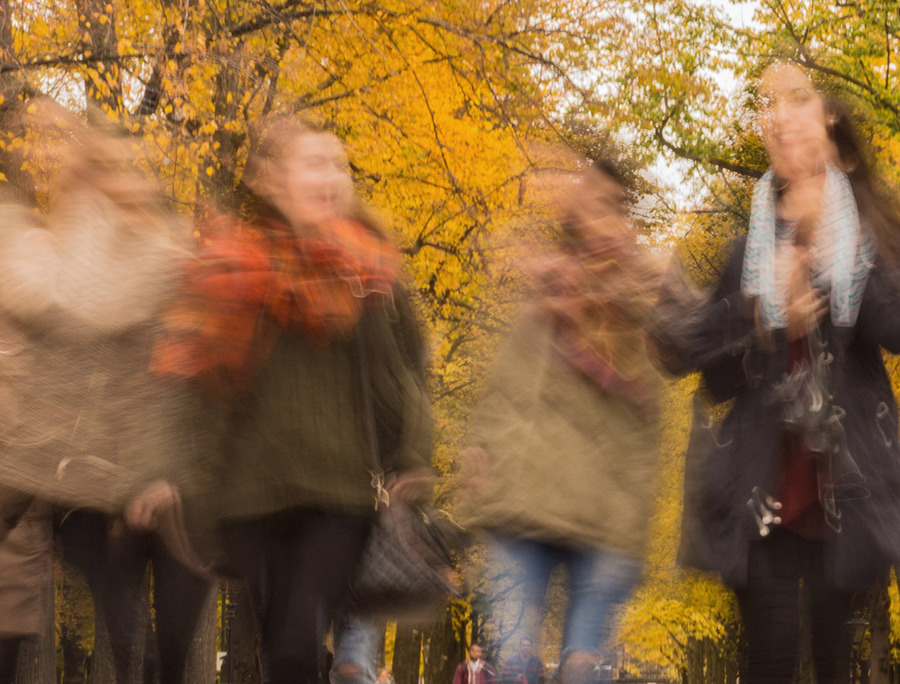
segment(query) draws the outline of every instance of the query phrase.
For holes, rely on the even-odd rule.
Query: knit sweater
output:
[[[252,389],[235,400],[226,419],[219,495],[223,518],[248,518],[301,507],[365,515],[373,510],[375,492],[372,485],[373,449],[377,449],[380,469],[398,472],[429,466],[431,447],[431,420],[426,389],[406,343],[414,326],[409,307],[398,292],[395,305],[367,307],[353,336],[332,339],[325,345],[297,331],[280,331],[271,353],[255,379]]]

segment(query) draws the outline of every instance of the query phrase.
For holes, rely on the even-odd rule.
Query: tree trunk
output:
[[[376,673],[383,668],[386,667],[386,637],[387,625],[383,621],[380,625],[381,633],[380,631],[379,647],[377,651],[375,664],[376,666]]]
[[[216,600],[217,592],[210,589],[207,604],[200,615],[185,669],[184,684],[216,684]]]
[[[889,576],[885,576],[874,585],[870,591],[869,598],[870,616],[870,660],[869,664],[870,678],[870,684],[889,684],[891,679],[890,636],[890,598],[888,592]]]
[[[0,73],[0,127],[7,135],[11,134],[18,137],[22,135],[22,125],[17,108],[25,89],[25,82],[19,70],[13,68],[17,62],[12,35],[12,12],[10,0],[0,0],[0,66],[7,68]],[[21,149],[16,149],[4,144],[0,150],[0,173],[4,174],[8,182],[11,199],[30,206],[36,202],[36,193],[34,181],[29,172],[22,169],[23,156]]]
[[[739,633],[739,628],[737,624],[731,623],[727,629],[725,638],[728,645],[725,667],[725,684],[735,684],[739,681],[740,667],[740,655],[742,652],[742,642]]]
[[[699,643],[695,638],[689,638],[687,644],[685,657],[686,665],[686,680],[687,684],[703,684],[703,677],[702,656],[700,652]]]
[[[477,643],[482,645],[482,636],[483,620],[481,617],[480,613],[473,609],[470,614],[471,634],[471,639],[470,643]]]
[[[733,684],[738,678],[738,668],[734,649],[730,647],[730,638],[726,636],[723,640],[718,641],[708,638],[698,639],[689,637],[685,651],[685,664],[680,673],[680,680],[686,684]]]
[[[61,684],[87,684],[88,680],[87,660],[88,654],[84,651],[79,642],[79,635],[65,625],[59,625],[59,649],[62,655],[63,668]]]
[[[261,680],[260,669],[257,654],[257,644],[256,631],[250,608],[249,597],[245,590],[229,587],[223,593],[223,608],[225,624],[225,631],[222,648],[226,653],[220,677],[221,684],[259,684]]]
[[[418,684],[422,636],[420,631],[410,626],[398,624],[397,628],[394,655],[392,666],[393,675],[396,684]]]
[[[198,179],[201,186],[201,196],[207,198],[219,211],[233,213],[239,208],[240,200],[236,193],[237,152],[244,139],[244,135],[232,129],[218,125],[212,134],[213,151],[204,158],[200,158]],[[225,27],[216,25],[219,30],[215,38],[216,49],[220,57],[220,66],[214,77],[215,94],[214,105],[215,122],[236,121],[242,96],[240,72],[233,67],[232,51],[240,48],[230,41]]]
[[[456,665],[465,658],[465,646],[458,641],[453,622],[453,616],[450,606],[445,611],[444,620],[430,627],[425,633],[425,638],[428,645],[428,658],[425,665],[424,676],[424,684],[447,684],[452,681],[455,671]]]
[[[79,26],[82,36],[84,55],[86,62],[91,65],[85,70],[85,96],[88,107],[88,124],[93,125],[104,123],[109,115],[119,121],[124,113],[117,38],[112,5],[102,0],[75,0],[79,15]]]

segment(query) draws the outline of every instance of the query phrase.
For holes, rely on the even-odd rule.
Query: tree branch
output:
[[[751,178],[757,179],[761,177],[763,173],[757,169],[716,157],[706,157],[677,146],[665,138],[663,128],[667,122],[665,119],[660,126],[655,129],[655,137],[660,144],[680,158],[699,163],[712,165],[720,169],[730,171]]]

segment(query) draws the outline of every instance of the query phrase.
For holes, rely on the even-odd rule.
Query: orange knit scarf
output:
[[[390,298],[399,272],[398,254],[388,241],[357,222],[336,219],[317,237],[297,237],[288,225],[267,219],[248,225],[224,216],[211,223],[203,238],[200,256],[188,265],[183,295],[165,316],[165,331],[155,346],[152,367],[155,373],[198,378],[220,375],[217,386],[224,380],[234,390],[246,389],[272,349],[278,330],[300,331],[325,346],[334,338],[347,336],[355,329],[366,303]]]

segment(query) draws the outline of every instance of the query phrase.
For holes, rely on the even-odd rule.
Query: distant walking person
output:
[[[533,641],[527,637],[522,637],[520,641],[520,652],[507,660],[503,667],[502,678],[505,684],[541,684],[544,679],[544,667],[540,658],[533,653]]]
[[[454,677],[452,684],[496,684],[497,680],[497,673],[494,667],[481,656],[483,652],[481,646],[474,642],[469,648],[469,658],[458,665]]]

